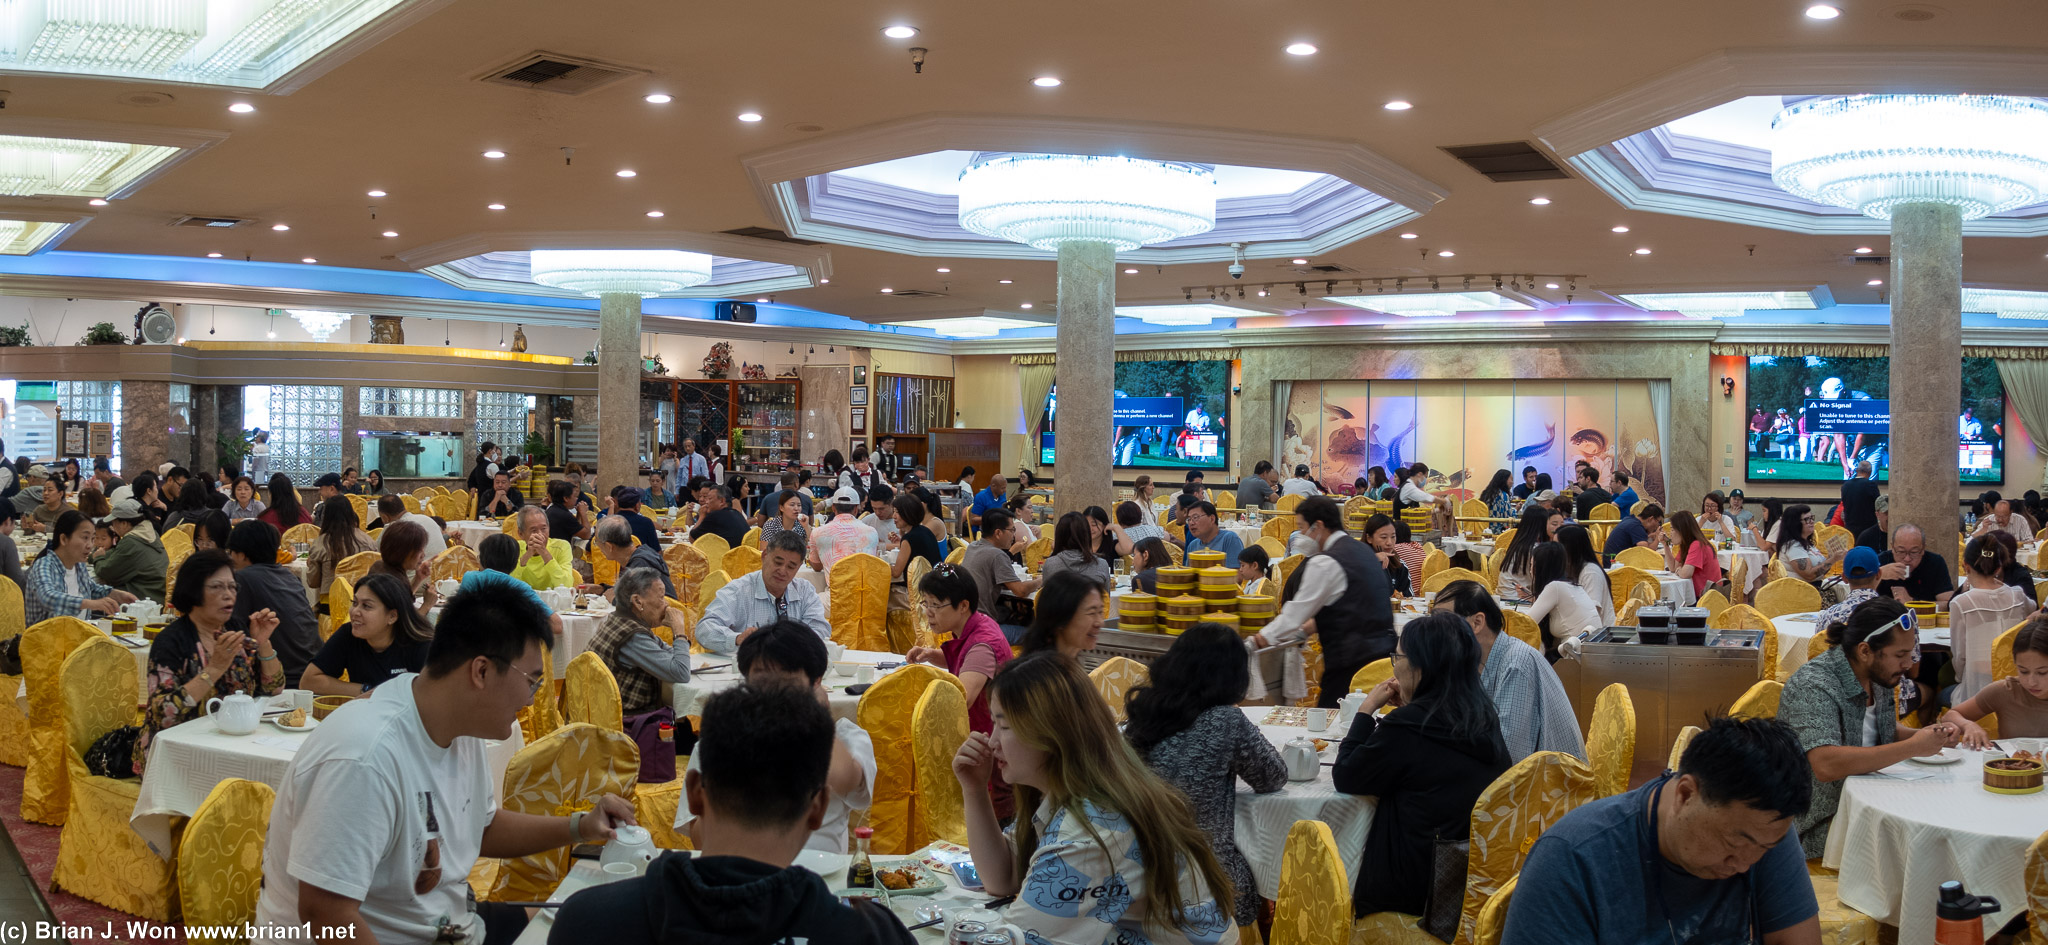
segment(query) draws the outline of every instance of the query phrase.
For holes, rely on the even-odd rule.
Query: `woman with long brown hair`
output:
[[[1721,580],[1721,568],[1712,542],[1708,540],[1692,512],[1681,509],[1672,514],[1669,524],[1677,540],[1667,545],[1663,551],[1666,561],[1666,570],[1692,581],[1696,597]]]
[[[1119,733],[1107,705],[1072,659],[1051,650],[1016,658],[999,669],[988,687],[994,734],[971,733],[954,759],[954,772],[963,789],[971,855],[989,895],[1016,897],[1002,917],[1042,941],[1129,939],[1165,944],[1220,941],[1234,925],[1232,887],[1183,796],[1151,771]],[[998,768],[1015,789],[1020,816],[1010,837],[1003,833],[985,786]],[[1159,873],[1160,864],[1175,864],[1172,874]]]

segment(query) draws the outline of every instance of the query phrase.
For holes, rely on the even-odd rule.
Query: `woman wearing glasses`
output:
[[[230,696],[238,690],[259,698],[276,694],[284,689],[285,675],[270,638],[279,625],[278,615],[267,609],[251,613],[246,621],[233,617],[238,592],[234,571],[225,551],[196,551],[181,564],[169,602],[171,608],[185,615],[162,630],[150,649],[146,689],[148,694],[143,730],[135,745],[132,764],[135,775],[141,776],[151,740],[156,733],[202,715],[208,698]]]
[[[906,657],[910,660],[944,668],[961,680],[968,705],[970,731],[988,735],[994,731],[986,694],[986,686],[999,668],[1013,657],[1010,645],[996,621],[978,610],[978,584],[963,566],[941,563],[923,578],[918,585],[922,610],[934,636],[952,635],[942,647],[912,647]],[[988,784],[999,818],[1008,818],[1013,811],[1013,795],[998,770]]]

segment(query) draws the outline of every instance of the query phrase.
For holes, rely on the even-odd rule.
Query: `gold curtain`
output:
[[[1171,349],[1162,350],[1116,351],[1115,362],[1169,361],[1174,360],[1195,361],[1218,360],[1234,361],[1240,358],[1240,349]],[[1051,353],[1012,355],[1012,364],[1022,366],[1053,365],[1057,356]]]
[[[1997,363],[2002,384],[2021,422],[2036,445],[2037,452],[2041,451],[2044,438],[2048,438],[2048,360],[2015,360],[2000,358]]]
[[[1021,364],[1018,372],[1027,433],[1038,432],[1036,427],[1043,415],[1043,405],[1055,382],[1056,369],[1051,360],[1041,363]],[[1033,448],[1026,451],[1026,456],[1038,456],[1038,451]]]
[[[1715,343],[1710,346],[1711,355],[1760,356],[1884,357],[1890,356],[1889,344],[1739,343]],[[1973,358],[1985,357],[2019,361],[2048,360],[2048,347],[2028,347],[1964,345],[1961,356]]]

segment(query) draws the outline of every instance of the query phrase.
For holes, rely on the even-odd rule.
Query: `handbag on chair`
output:
[[[1430,886],[1419,925],[1424,931],[1447,943],[1456,940],[1461,921],[1470,850],[1469,840],[1447,840],[1440,837],[1434,841]]]
[[[623,732],[639,746],[640,764],[639,782],[644,784],[673,781],[676,775],[677,744],[672,740],[664,741],[660,736],[660,729],[663,724],[671,725],[674,738],[689,729],[687,725],[678,729],[674,727],[675,717],[671,707],[663,706],[644,713],[625,716],[623,720]]]

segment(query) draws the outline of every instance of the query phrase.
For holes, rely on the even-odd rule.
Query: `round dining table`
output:
[[[1845,781],[1839,807],[1830,827],[1823,865],[1839,871],[1839,898],[1843,903],[1897,929],[1899,942],[1933,942],[1938,886],[1945,881],[1960,881],[1971,895],[1996,897],[2002,909],[1985,917],[1984,929],[1995,930],[2028,907],[2024,868],[2028,847],[2048,829],[2048,794],[1994,795],[1982,787],[1982,765],[1988,753],[1957,748],[1942,753],[1956,761],[1936,767],[1909,761]],[[2001,743],[2013,749],[2013,739]]]
[[[1239,781],[1232,838],[1249,863],[1261,897],[1276,900],[1284,858],[1286,835],[1297,820],[1321,820],[1329,825],[1346,870],[1348,890],[1357,878],[1360,858],[1376,807],[1375,798],[1341,793],[1333,786],[1332,769],[1340,743],[1349,727],[1349,719],[1333,718],[1325,731],[1309,731],[1306,715],[1314,710],[1269,706],[1242,706],[1243,713],[1278,750],[1294,739],[1303,736],[1326,740],[1330,744],[1320,752],[1318,775],[1313,780],[1289,781],[1278,791],[1258,794]]]

